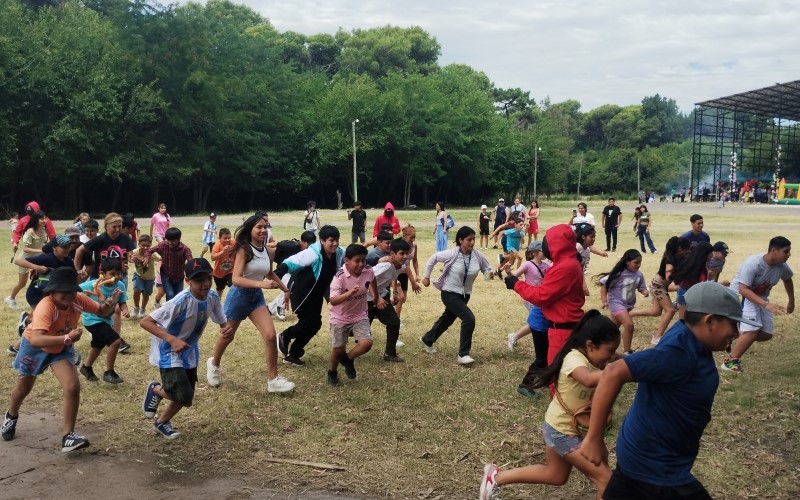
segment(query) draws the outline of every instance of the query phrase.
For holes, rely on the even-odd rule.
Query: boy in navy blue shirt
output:
[[[690,288],[685,297],[687,304],[685,319],[676,323],[664,336],[657,347],[629,355],[607,366],[594,394],[589,429],[579,452],[595,465],[607,460],[607,450],[603,441],[603,428],[615,400],[623,385],[630,382],[639,382],[633,404],[624,419],[616,445],[617,465],[602,497],[607,500],[672,499],[711,499],[710,495],[691,472],[704,430],[711,418],[711,410],[719,379],[713,352],[725,349],[738,335],[738,322],[752,323],[742,316],[741,306],[735,293],[715,282],[702,282]]]

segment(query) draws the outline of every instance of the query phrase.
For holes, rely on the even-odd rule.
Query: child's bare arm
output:
[[[143,318],[140,322],[140,326],[151,334],[168,343],[172,349],[173,352],[181,352],[189,348],[189,344],[179,338],[169,334],[167,331],[160,327],[156,321],[149,315]]]

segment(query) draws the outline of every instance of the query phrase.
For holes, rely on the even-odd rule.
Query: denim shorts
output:
[[[34,377],[40,375],[51,365],[64,359],[72,363],[73,351],[72,346],[66,347],[59,353],[48,353],[38,348],[32,346],[27,339],[23,335],[19,350],[11,366],[18,371],[20,377]]]
[[[149,297],[152,294],[155,282],[155,280],[145,280],[140,277],[137,273],[134,273],[133,278],[133,287],[134,291],[139,291],[144,293],[144,295]]]
[[[579,449],[583,440],[580,436],[572,435],[566,435],[561,433],[546,422],[544,422],[541,427],[542,434],[546,445],[562,457]]]
[[[686,305],[686,302],[684,296],[687,290],[689,289],[686,287],[682,287],[682,286],[678,288],[677,293],[677,304],[682,305]]]
[[[230,288],[224,304],[224,312],[228,320],[233,321],[242,321],[247,318],[251,312],[260,307],[266,307],[266,303],[264,297],[262,289],[258,288],[243,288],[235,285]]]

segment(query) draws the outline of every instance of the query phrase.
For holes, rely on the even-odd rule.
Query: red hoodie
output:
[[[545,235],[553,264],[544,277],[540,286],[534,286],[521,281],[517,282],[514,289],[523,299],[541,308],[546,319],[555,323],[569,323],[578,322],[583,316],[582,308],[585,302],[585,297],[583,289],[583,269],[576,256],[576,237],[570,225],[566,224],[559,224],[547,230]]]
[[[12,236],[12,245],[17,246],[30,219],[30,215],[24,215],[19,221],[15,230]],[[55,228],[49,218],[46,218],[46,232],[49,240],[53,240],[55,238],[56,234]],[[26,212],[30,211],[33,212],[40,211],[40,206],[35,200],[26,205]]]
[[[392,228],[392,234],[397,234],[401,232],[400,224],[398,218],[394,214],[394,207],[391,202],[387,202],[384,208],[384,213],[377,217],[374,224],[373,231],[373,237],[376,237],[380,231],[381,225],[384,224],[390,224]],[[392,216],[388,217],[384,214],[388,210],[392,210]]]

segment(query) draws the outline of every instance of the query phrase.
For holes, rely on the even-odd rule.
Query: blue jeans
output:
[[[646,240],[651,252],[653,253],[657,252],[650,236],[649,232],[647,232],[647,226],[639,226],[637,231],[638,237],[640,241],[642,253],[646,253],[645,244],[645,238]]]
[[[166,301],[170,300],[176,295],[183,290],[184,285],[184,281],[180,280],[176,282],[171,281],[168,277],[166,271],[162,270],[161,275],[162,286],[164,289],[166,297]]]

